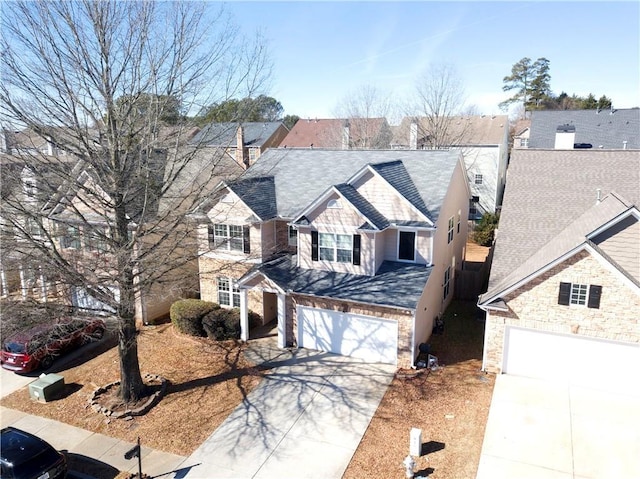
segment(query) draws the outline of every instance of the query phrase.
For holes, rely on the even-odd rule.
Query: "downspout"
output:
[[[485,328],[484,332],[482,362],[481,371],[487,372],[486,371],[486,363],[487,347],[488,333],[489,329],[488,327],[490,316],[490,311],[485,309],[486,314],[485,319]]]

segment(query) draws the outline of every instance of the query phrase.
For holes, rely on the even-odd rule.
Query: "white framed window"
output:
[[[566,306],[586,306],[589,308],[600,308],[600,301],[602,293],[602,286],[598,285],[578,283],[560,282],[558,298],[558,304]]]
[[[325,233],[319,233],[319,259],[326,261],[334,261],[344,263],[352,263],[353,257],[353,239],[352,235]]]
[[[288,244],[291,246],[297,246],[297,244],[298,230],[291,226],[289,226],[288,229]]]
[[[228,277],[217,277],[218,303],[221,306],[231,307],[236,308],[240,308],[240,292],[238,287],[233,284],[233,279]]]
[[[331,199],[333,200],[329,200],[326,207],[330,209],[338,209],[342,208],[342,206],[339,200],[335,199]]]
[[[260,155],[259,150],[258,148],[249,148],[249,159],[252,165],[256,160],[257,160]]]
[[[80,249],[81,244],[80,241],[80,231],[78,227],[71,225],[62,225],[62,234],[60,238],[60,244],[63,249]]]
[[[208,232],[210,248],[232,251],[238,251],[248,253],[249,232],[248,227],[244,226],[223,224],[215,224],[209,226]]]
[[[452,242],[453,241],[454,233],[454,217],[450,217],[448,223],[448,233],[447,240],[448,244]]]
[[[520,145],[519,146],[523,148],[527,148],[529,144],[529,138],[520,138],[519,141]]]
[[[451,269],[450,265],[445,271],[444,275],[443,284],[443,300],[446,300],[449,294],[450,290]]]
[[[474,183],[477,185],[482,185],[483,183],[483,175],[481,174],[475,174],[474,179]]]

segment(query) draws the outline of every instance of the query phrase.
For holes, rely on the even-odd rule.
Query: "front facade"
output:
[[[629,381],[640,365],[640,217],[637,206],[640,163],[640,151],[617,152],[609,151],[580,152],[532,151],[516,151],[512,157],[510,174],[488,291],[480,297],[479,306],[487,311],[483,365],[485,371],[557,380],[586,386],[595,379],[613,389],[635,393],[640,391],[638,381]],[[584,174],[577,177],[569,173],[578,169]],[[526,193],[533,190],[537,192],[536,198]]]
[[[417,356],[417,346],[430,337],[434,319],[442,313],[453,296],[456,273],[461,267],[467,232],[466,220],[469,192],[459,153],[449,152],[337,151],[280,149],[268,152],[239,181],[221,185],[216,196],[200,210],[201,226],[199,230],[201,298],[241,309],[243,340],[250,336],[249,310],[259,314],[263,323],[277,320],[279,345],[311,348],[409,367]]]

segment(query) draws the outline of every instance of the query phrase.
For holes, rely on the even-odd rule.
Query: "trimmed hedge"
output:
[[[203,337],[207,336],[203,327],[202,320],[206,315],[215,310],[221,309],[219,305],[215,303],[196,299],[185,299],[174,302],[171,306],[170,311],[170,315],[172,323],[180,332],[194,336]]]
[[[180,332],[194,336],[208,338],[219,341],[240,338],[240,310],[236,308],[232,309],[222,308],[216,303],[193,299],[187,299],[174,302],[170,309],[171,321]],[[249,326],[253,327],[262,323],[261,315],[249,310]]]

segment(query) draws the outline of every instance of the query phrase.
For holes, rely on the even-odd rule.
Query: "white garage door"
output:
[[[398,331],[397,322],[373,317],[344,313],[340,312],[299,306],[297,310],[298,326],[298,345],[301,347],[361,358],[371,362],[376,362],[396,364],[397,354],[397,339]]]
[[[523,328],[507,327],[505,331],[505,343],[503,373],[544,379],[597,389],[636,394],[640,393],[640,380],[638,380],[640,368],[640,344],[593,339],[572,335],[544,332]]]

